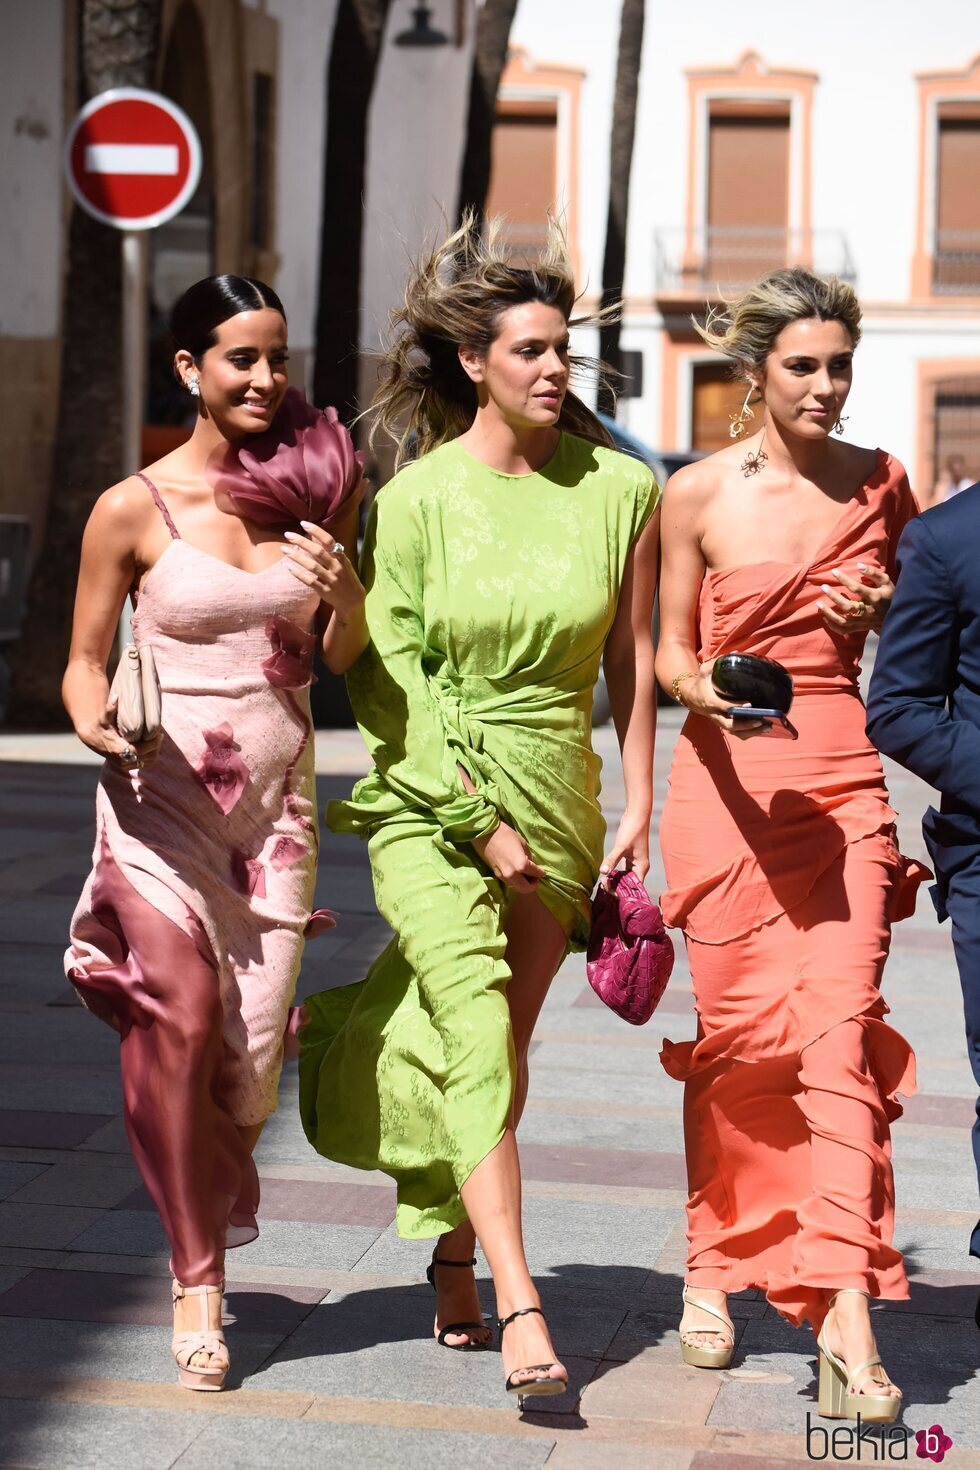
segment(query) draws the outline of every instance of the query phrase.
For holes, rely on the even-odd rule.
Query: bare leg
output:
[[[507,991],[517,1063],[517,1073],[512,1117],[515,1129],[523,1113],[528,1089],[527,1056],[534,1028],[551,984],[564,956],[567,943],[564,932],[559,923],[535,894],[516,896],[506,924],[508,942],[506,956],[512,976]]]
[[[516,898],[507,925],[508,942],[507,957],[512,976],[508,989],[518,1067],[512,1123],[495,1149],[472,1172],[460,1191],[468,1216],[487,1258],[494,1282],[498,1315],[502,1318],[521,1308],[540,1305],[540,1299],[529,1273],[524,1250],[521,1217],[521,1177],[514,1125],[524,1107],[527,1089],[527,1052],[535,1022],[567,943],[560,925],[535,895]],[[518,1317],[508,1328],[501,1344],[505,1375],[524,1366],[553,1362],[550,1377],[564,1381],[568,1375],[557,1361],[543,1316]]]

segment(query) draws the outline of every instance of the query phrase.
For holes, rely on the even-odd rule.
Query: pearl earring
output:
[[[186,380],[186,386],[191,396],[196,397],[200,396],[199,378],[195,376]]]

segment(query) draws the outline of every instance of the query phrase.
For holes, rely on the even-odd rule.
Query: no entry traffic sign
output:
[[[180,213],[195,191],[201,172],[201,146],[193,125],[182,109],[161,94],[137,88],[120,88],[102,92],[83,107],[72,124],[66,144],[66,168],[69,185],[77,203],[98,220],[126,231],[152,229]]]

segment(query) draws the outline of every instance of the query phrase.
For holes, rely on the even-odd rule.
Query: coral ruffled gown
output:
[[[865,634],[831,633],[820,616],[821,584],[861,562],[893,569],[897,538],[917,508],[901,465],[879,450],[876,468],[809,565],[762,562],[707,573],[699,608],[701,659],[739,650],[780,660],[794,678],[796,742],[765,736],[738,741],[699,715],[688,718],[676,749],[660,834],[668,887],[663,899],[665,921],[684,930],[700,1024],[695,1042],[665,1044],[661,1059],[669,1074],[685,1082],[685,1125],[689,1178],[687,1283],[734,1292],[759,1286],[788,1320],[821,1324],[830,1291],[853,1286],[881,1298],[905,1298],[908,1288],[901,1257],[891,1245],[894,1200],[888,1123],[901,1113],[894,1095],[914,1091],[914,1060],[908,1044],[882,1019],[888,1011],[879,988],[893,921],[911,913],[925,868],[900,856],[879,757],[867,738],[857,675]]]

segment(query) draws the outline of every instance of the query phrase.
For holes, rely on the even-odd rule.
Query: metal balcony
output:
[[[959,296],[980,296],[980,230],[942,229],[937,231],[933,267],[933,292],[938,295]]]
[[[675,226],[655,232],[655,294],[683,299],[725,297],[742,290],[767,272],[788,266],[803,265],[824,276],[832,274],[852,283],[856,274],[844,233],[832,230],[808,230],[747,226],[706,226],[695,231]]]

